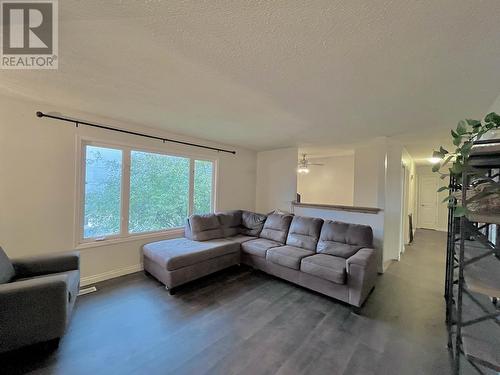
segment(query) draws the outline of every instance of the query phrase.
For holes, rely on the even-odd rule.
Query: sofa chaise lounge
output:
[[[187,221],[185,229],[185,237],[149,243],[143,246],[144,260],[144,270],[165,284],[170,293],[177,287],[188,282],[228,267],[242,263],[270,274],[347,303],[355,307],[360,307],[374,287],[377,274],[377,260],[376,251],[373,247],[373,236],[371,227],[367,226],[313,218],[274,213],[267,216],[247,211],[238,210],[206,215],[192,215]]]

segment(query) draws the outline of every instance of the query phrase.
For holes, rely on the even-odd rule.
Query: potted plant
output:
[[[437,192],[448,190],[450,193],[442,202],[448,202],[449,207],[454,207],[454,217],[460,217],[466,215],[472,212],[482,211],[485,207],[489,207],[494,210],[495,208],[483,203],[487,200],[497,203],[496,209],[500,206],[500,182],[496,181],[488,176],[485,171],[469,165],[469,157],[471,153],[474,142],[480,140],[483,135],[496,129],[500,129],[500,115],[492,111],[482,121],[469,119],[459,121],[456,129],[451,131],[453,143],[456,148],[452,153],[441,146],[439,150],[435,151],[432,156],[443,160],[433,165],[432,171],[441,174],[441,180],[454,175],[458,184],[462,183],[462,173],[465,172],[470,177],[465,202],[461,202],[461,195],[453,193],[451,186],[443,186]],[[446,172],[442,171],[447,168]]]

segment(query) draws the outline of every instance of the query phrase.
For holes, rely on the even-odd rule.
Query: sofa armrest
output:
[[[69,252],[67,253],[62,253],[16,259],[12,259],[12,263],[16,272],[16,278],[22,278],[38,276],[53,273],[65,272],[79,269],[80,260],[80,256],[79,252]]]
[[[0,332],[0,353],[18,347],[61,337],[64,332],[68,319],[68,301],[69,297],[68,286],[68,274],[59,274],[8,283],[0,285]]]
[[[374,249],[370,248],[363,248],[359,250],[353,255],[346,260],[347,267],[347,272],[349,273],[350,266],[352,265],[356,265],[361,267],[365,267],[375,260],[376,253]]]
[[[346,260],[347,279],[347,283],[349,291],[349,303],[355,306],[360,307],[374,287],[377,275],[377,256],[375,249],[367,248],[363,248]]]

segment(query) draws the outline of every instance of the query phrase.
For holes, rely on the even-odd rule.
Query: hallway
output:
[[[381,331],[379,344],[384,346],[384,356],[387,360],[380,361],[387,365],[386,372],[393,374],[450,374],[449,358],[446,343],[447,338],[445,322],[444,278],[445,266],[446,233],[430,230],[417,230],[413,244],[406,246],[406,250],[399,262],[394,262],[379,279],[374,293],[367,302],[363,311],[363,315],[376,321],[375,325],[385,325],[387,329]],[[422,368],[420,372],[415,369]]]

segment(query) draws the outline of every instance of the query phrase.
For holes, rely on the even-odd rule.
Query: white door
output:
[[[437,225],[438,208],[437,195],[438,182],[436,176],[420,176],[419,189],[418,223],[420,228],[436,229]]]

